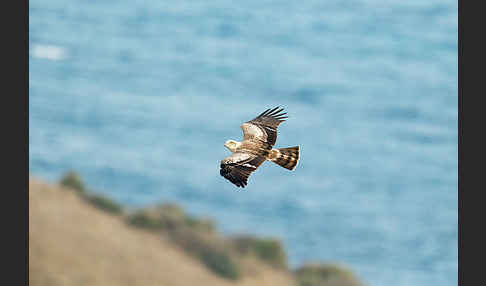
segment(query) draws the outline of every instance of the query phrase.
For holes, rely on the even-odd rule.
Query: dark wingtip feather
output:
[[[277,117],[280,117],[287,114],[286,112],[284,113],[280,113],[285,109],[278,106],[271,109],[267,109],[262,113],[255,118],[257,118],[269,116],[267,117],[273,117],[277,119],[280,119]]]
[[[279,110],[275,111],[274,115],[275,113],[275,115],[278,114],[284,110],[284,108],[280,108]]]
[[[267,115],[267,113],[271,110],[269,109],[265,110],[264,112],[257,116],[257,117],[261,117]]]
[[[279,108],[281,107],[279,106],[276,107],[271,110],[271,114],[272,113]]]
[[[283,111],[283,108],[281,108],[278,106],[274,108],[274,110],[273,108],[269,114],[266,114],[270,116],[274,116],[276,115],[282,111]]]

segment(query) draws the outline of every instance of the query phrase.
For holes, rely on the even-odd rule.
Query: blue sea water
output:
[[[281,238],[287,248],[291,266],[296,267],[308,261],[338,262],[348,266],[368,285],[385,286],[457,285],[458,193],[457,105],[458,79],[457,44],[457,1],[379,1],[375,0],[285,1],[89,1],[31,0],[29,10],[29,168],[32,175],[56,182],[67,169],[77,169],[89,186],[128,206],[143,206],[165,201],[179,202],[191,213],[215,219],[226,234],[250,233]],[[222,146],[227,139],[241,140],[240,124],[276,105],[285,106],[290,118],[279,127],[278,147],[301,145],[302,158],[296,170],[291,172],[268,162],[252,175],[246,190],[238,189],[219,175],[219,161],[231,153]]]

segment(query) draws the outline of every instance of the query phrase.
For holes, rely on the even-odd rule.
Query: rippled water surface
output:
[[[397,285],[457,285],[457,1],[243,1],[49,1],[31,0],[29,4],[30,84],[29,107],[30,173],[55,182],[67,168],[78,170],[92,188],[128,205],[141,206],[163,201],[175,201],[186,207],[191,213],[213,217],[227,234],[246,232],[281,238],[287,248],[291,264],[295,267],[307,261],[332,261],[347,264],[368,284],[376,286]],[[268,162],[252,175],[248,187],[242,192],[219,175],[219,161],[230,153],[222,146],[227,139],[241,140],[242,134],[239,126],[268,108],[279,105],[284,106],[289,114],[289,120],[280,126],[277,147],[302,146],[302,160],[293,173]]]

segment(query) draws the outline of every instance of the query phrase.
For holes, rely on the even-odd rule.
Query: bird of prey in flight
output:
[[[243,142],[238,142],[233,140],[229,140],[224,144],[232,153],[232,155],[222,160],[220,167],[220,175],[227,179],[238,187],[244,188],[248,183],[248,178],[261,164],[267,160],[275,163],[291,171],[295,169],[300,159],[300,146],[284,148],[273,149],[277,138],[277,127],[288,118],[285,113],[281,113],[284,108],[277,107],[272,109],[268,109],[253,119],[240,125],[243,131]]]

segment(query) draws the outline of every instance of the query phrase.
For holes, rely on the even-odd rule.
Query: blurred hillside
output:
[[[285,251],[278,240],[257,238],[252,236],[226,237],[218,233],[211,221],[190,217],[179,206],[168,204],[137,210],[128,211],[106,198],[87,191],[79,178],[68,175],[57,185],[48,184],[36,178],[29,179],[29,273],[30,285],[246,285],[356,286],[361,285],[350,271],[335,265],[308,265],[294,271],[288,269]]]

